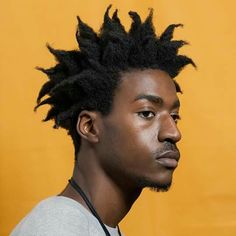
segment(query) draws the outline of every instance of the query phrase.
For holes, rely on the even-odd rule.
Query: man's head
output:
[[[92,135],[96,135],[95,143],[99,143],[95,148],[101,166],[105,173],[118,183],[130,189],[134,186],[142,188],[147,186],[159,190],[167,190],[171,183],[172,178],[172,174],[177,165],[179,157],[179,152],[175,144],[181,139],[181,135],[177,127],[177,122],[179,118],[179,108],[180,104],[176,92],[176,88],[173,81],[167,73],[156,69],[146,69],[144,70],[137,70],[122,74],[121,79],[122,81],[115,92],[112,108],[109,114],[102,118],[96,117],[93,122],[94,131]],[[79,130],[84,130],[82,126]]]
[[[180,140],[180,134],[176,126],[178,115],[179,102],[176,93],[181,91],[179,86],[174,79],[183,67],[189,64],[195,65],[190,58],[178,54],[178,49],[186,43],[181,40],[172,40],[174,28],[182,25],[169,25],[161,36],[156,36],[152,21],[152,11],[143,23],[138,14],[134,12],[129,13],[133,21],[130,30],[126,32],[115,11],[111,19],[109,15],[109,6],[104,17],[104,22],[98,35],[92,29],[78,18],[79,24],[76,36],[81,50],[68,51],[56,50],[48,46],[50,52],[54,54],[58,62],[54,68],[40,69],[48,75],[49,81],[43,85],[38,97],[38,107],[45,104],[52,105],[44,121],[52,119],[56,122],[54,127],[62,127],[66,129],[73,139],[76,154],[78,153],[82,145],[88,143],[90,147],[95,149],[100,163],[104,170],[121,184],[123,180],[128,185],[149,186],[154,188],[165,189],[170,185],[174,168],[179,155],[175,144]],[[50,95],[47,99],[40,101],[45,95]]]

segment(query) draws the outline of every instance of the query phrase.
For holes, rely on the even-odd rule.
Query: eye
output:
[[[151,111],[142,111],[137,113],[139,117],[140,116],[142,118],[146,119],[150,119],[154,117],[155,115],[155,113]]]
[[[178,123],[179,120],[181,120],[181,116],[180,118],[179,114],[171,114],[172,119],[176,122],[174,123]]]

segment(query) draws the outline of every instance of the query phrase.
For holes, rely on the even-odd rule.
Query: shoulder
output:
[[[40,202],[17,226],[12,233],[11,236],[18,236],[25,235],[23,236],[34,235],[66,235],[71,236],[78,235],[79,231],[83,235],[89,235],[89,226],[88,213],[86,209],[81,205],[77,202],[71,199],[64,197],[57,196],[55,197],[51,197]]]

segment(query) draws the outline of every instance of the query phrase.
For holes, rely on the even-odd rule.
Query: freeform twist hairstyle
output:
[[[152,9],[144,22],[142,22],[140,17],[136,12],[130,11],[129,14],[132,20],[131,26],[128,33],[121,23],[116,10],[110,18],[109,14],[111,4],[107,9],[104,16],[104,21],[98,34],[92,28],[86,24],[78,17],[78,26],[76,34],[77,41],[79,45],[79,50],[75,50],[67,51],[54,49],[48,45],[47,46],[50,52],[55,56],[57,63],[54,67],[48,69],[38,68],[48,76],[49,80],[42,87],[39,93],[35,110],[42,105],[49,104],[51,107],[48,112],[46,118],[42,121],[54,120],[54,128],[62,127],[66,129],[71,136],[75,147],[75,153],[79,152],[80,142],[80,138],[76,130],[76,124],[79,113],[83,110],[93,110],[101,112],[102,115],[108,115],[111,109],[114,92],[119,83],[122,72],[127,72],[136,69],[142,70],[147,68],[163,70],[169,74],[171,78],[175,78],[184,67],[189,64],[195,65],[193,61],[188,57],[184,55],[178,55],[178,50],[187,43],[182,40],[173,40],[173,32],[176,27],[182,26],[182,24],[170,24],[160,36],[156,35],[152,21],[153,13]],[[181,92],[180,87],[174,79],[177,92]],[[42,98],[46,95],[48,96],[43,101]]]

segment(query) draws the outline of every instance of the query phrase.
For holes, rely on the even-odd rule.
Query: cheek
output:
[[[153,153],[155,153],[158,144],[157,139],[157,133],[154,128],[149,128],[143,129],[139,127],[129,126],[121,126],[110,129],[108,139],[109,144],[107,145],[112,148],[113,155],[120,155],[116,158],[122,159],[122,162],[131,167],[140,163],[142,166],[149,159],[153,159]]]
[[[130,137],[130,142],[134,148],[135,149],[139,152],[143,152],[150,153],[156,152],[156,151],[158,147],[158,136],[159,124],[156,122],[145,122],[138,120],[129,131]]]
[[[127,164],[132,165],[132,163],[150,159],[153,159],[153,153],[157,152],[158,146],[158,137],[159,123],[153,120],[152,122],[145,121],[134,115],[131,114],[123,119],[116,120],[118,119],[107,120],[104,124],[104,145],[105,153],[109,153],[114,156],[117,156],[117,159],[122,159],[122,162]]]

